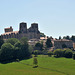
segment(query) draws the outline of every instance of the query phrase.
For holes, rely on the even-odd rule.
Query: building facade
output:
[[[53,47],[54,45],[54,49],[63,49],[63,45],[65,48],[73,48],[73,41],[64,39],[60,39],[62,40],[54,40]]]
[[[23,37],[27,37],[29,39],[40,39],[40,31],[38,29],[38,24],[36,23],[32,23],[30,28],[28,30],[27,27],[27,23],[21,22],[23,23],[20,23],[19,27],[19,31],[13,31],[13,28],[12,27],[3,29],[5,30],[5,33],[3,34],[1,34],[1,38],[5,39],[14,38],[21,39]]]

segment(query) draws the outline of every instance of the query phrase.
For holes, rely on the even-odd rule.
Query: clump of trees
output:
[[[7,40],[4,44],[2,44],[0,51],[0,62],[10,61],[9,62],[12,60],[20,59],[21,60],[26,58],[26,59],[31,57],[31,53],[27,40],[28,39],[24,37],[20,40],[19,40],[15,38],[11,38]]]
[[[63,49],[65,50],[59,49],[57,49],[53,51],[54,55],[57,57],[61,57],[72,58],[72,54],[73,54],[71,49]]]
[[[64,36],[63,39],[72,40],[74,43],[75,41],[75,36],[73,34],[70,38],[70,36]]]

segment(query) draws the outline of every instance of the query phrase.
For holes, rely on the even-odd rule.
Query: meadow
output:
[[[23,60],[19,62],[14,62],[5,64],[1,64],[0,62],[0,75],[75,75],[75,60],[74,60],[71,58],[72,59],[68,58],[70,59],[66,58],[59,58],[49,57],[46,55],[40,55],[37,57],[38,63],[38,67],[37,68],[33,68],[33,58],[25,60]]]

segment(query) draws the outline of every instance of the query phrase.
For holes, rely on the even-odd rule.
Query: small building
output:
[[[65,48],[73,48],[73,41],[70,40],[66,40],[66,39],[54,40],[54,45],[53,46],[54,46],[54,49],[63,49],[65,47]],[[65,46],[63,47],[63,46]]]

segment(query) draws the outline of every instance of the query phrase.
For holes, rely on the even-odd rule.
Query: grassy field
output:
[[[19,62],[15,62],[6,64],[0,64],[0,75],[75,75],[75,60],[71,59],[63,58],[59,58],[49,57],[45,55],[43,55],[45,56],[41,55],[37,57],[38,61],[38,66],[40,67],[34,68],[33,68],[32,64],[33,66],[33,58],[27,60],[23,60]]]

